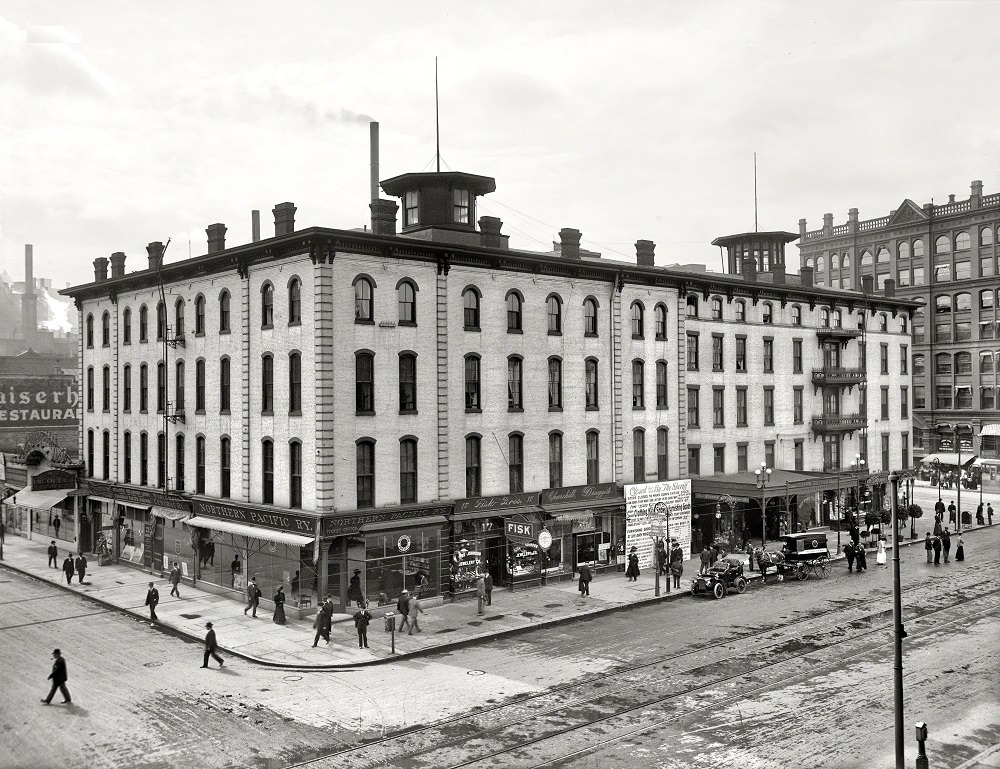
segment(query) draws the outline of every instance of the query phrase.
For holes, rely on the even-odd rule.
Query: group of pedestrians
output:
[[[658,543],[655,555],[655,567],[660,575],[665,575],[669,572],[674,588],[680,588],[680,581],[683,573],[684,551],[677,539],[673,538],[669,540],[670,547],[668,552],[664,540]],[[713,543],[703,549],[700,556],[701,568],[699,573],[703,573],[721,557],[725,554],[718,544]],[[640,575],[639,558],[636,546],[631,546],[629,554],[627,567],[625,573],[627,581],[637,581]],[[589,588],[585,594],[589,596]]]
[[[419,626],[419,614],[425,613],[420,602],[420,592],[416,590],[412,594],[404,588],[397,600],[396,608],[400,618],[400,622],[398,632],[403,633],[404,626],[410,634],[422,632]],[[483,598],[479,598],[480,604]],[[357,625],[357,616],[355,620]]]
[[[931,531],[927,532],[925,538],[925,549],[928,564],[940,565],[942,553],[946,564],[950,562],[951,540],[952,536],[948,528],[944,527],[939,534],[932,535]],[[965,561],[964,538],[958,533],[955,554],[955,561]]]
[[[65,575],[68,584],[71,584],[75,574],[78,578],[78,583],[82,584],[86,575],[88,562],[85,556],[81,553],[74,559],[71,552],[66,555],[61,568]],[[49,568],[59,568],[58,561],[58,548],[55,541],[53,539],[47,549]]]

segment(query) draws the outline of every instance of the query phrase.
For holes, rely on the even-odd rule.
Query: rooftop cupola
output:
[[[494,178],[459,172],[428,172],[403,174],[381,182],[380,186],[386,194],[400,199],[403,213],[400,235],[434,241],[479,245],[480,237],[476,230],[476,209],[478,197],[495,191],[496,185]]]
[[[783,280],[785,272],[785,245],[799,238],[799,234],[783,231],[752,232],[719,237],[712,241],[712,244],[726,249],[726,273],[732,275],[744,275],[744,261],[752,261],[755,267],[754,274],[769,273],[779,276],[779,280]]]

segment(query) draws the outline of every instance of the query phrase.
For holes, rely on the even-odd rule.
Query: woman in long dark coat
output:
[[[286,623],[285,610],[284,612],[285,595],[283,591],[283,586],[279,585],[276,593],[273,598],[274,605],[273,622],[280,625],[285,625]]]
[[[628,559],[628,566],[626,572],[626,576],[632,581],[637,581],[640,572],[639,571],[637,549],[634,545],[630,551]]]

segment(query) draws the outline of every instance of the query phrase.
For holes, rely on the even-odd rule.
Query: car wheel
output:
[[[721,599],[726,594],[726,590],[724,584],[720,582],[717,582],[713,585],[712,590],[713,596],[717,599]]]
[[[734,579],[734,587],[739,594],[743,594],[747,590],[748,584],[747,580],[741,576]]]

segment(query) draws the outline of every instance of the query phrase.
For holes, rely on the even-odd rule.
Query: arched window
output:
[[[166,408],[167,393],[166,366],[164,362],[160,361],[157,365],[157,413],[163,413]]]
[[[563,481],[563,436],[561,432],[555,431],[548,434],[548,442],[549,486],[549,488],[558,488],[562,487]]]
[[[640,302],[636,301],[631,304],[631,327],[632,337],[636,339],[640,339],[644,337],[644,310],[643,306]]]
[[[273,356],[269,353],[262,355],[261,364],[261,408],[262,414],[273,414],[273,399]]]
[[[923,257],[925,254],[924,245],[922,239],[918,239],[913,242],[913,253],[912,251],[914,257]]]
[[[356,475],[357,509],[371,508],[375,506],[375,440],[368,438],[357,440],[356,447]]]
[[[952,313],[952,300],[950,295],[940,295],[935,297],[935,310],[937,314]]]
[[[88,314],[86,320],[86,347],[89,349],[94,347],[94,317],[92,314]]]
[[[110,412],[111,408],[111,371],[110,366],[104,366],[102,370],[102,412]]]
[[[400,440],[399,470],[400,492],[400,504],[406,504],[417,503],[417,439],[412,437],[406,437]]]
[[[185,334],[185,302],[183,298],[179,298],[175,304],[175,338],[182,338]]]
[[[288,325],[297,325],[301,324],[301,281],[296,277],[290,280],[288,284]]]
[[[955,251],[969,250],[971,246],[971,240],[968,232],[962,231],[955,236]]]
[[[404,352],[399,355],[398,367],[399,389],[399,412],[404,413],[414,413],[417,409],[417,358],[415,354],[410,352]]]
[[[195,493],[204,494],[206,487],[205,483],[206,475],[206,439],[202,434],[196,437],[196,478]]]
[[[302,390],[301,353],[294,351],[288,355],[289,396],[289,413],[293,415],[300,415],[302,411]]]
[[[465,407],[467,411],[479,411],[481,407],[480,357],[478,355],[470,354],[465,356],[464,363],[464,383]]]
[[[123,312],[122,321],[122,329],[123,345],[131,345],[131,333],[132,313],[130,308],[125,308]]]
[[[139,312],[139,342],[144,343],[148,341],[148,309],[146,305],[141,305]]]
[[[369,351],[358,351],[356,355],[356,412],[360,414],[374,414],[374,404],[374,354]]]
[[[586,434],[586,460],[587,476],[586,483],[591,485],[600,483],[600,466],[599,433],[597,430],[589,430]]]
[[[507,362],[508,374],[508,410],[519,411],[523,409],[523,359],[517,355],[508,356]]]
[[[655,325],[655,338],[661,341],[667,339],[667,311],[665,305],[661,304],[656,305],[654,309]]]
[[[980,246],[985,246],[992,245],[994,241],[994,235],[991,226],[987,226],[980,229]]]
[[[637,428],[633,430],[633,483],[643,483],[645,480],[645,430],[641,428]]]
[[[110,313],[106,312],[102,316],[102,346],[106,348],[110,346]]]
[[[887,248],[883,246],[878,249],[876,256],[876,260],[878,264],[888,264],[890,261],[890,254]]]
[[[734,304],[735,312],[735,318],[737,322],[746,322],[746,302],[743,300],[737,300]]]
[[[913,376],[924,375],[925,373],[925,354],[914,354],[912,358],[912,368]]]
[[[274,446],[273,442],[270,438],[266,438],[262,441],[261,450],[262,504],[274,504]]]
[[[596,301],[593,297],[589,297],[584,300],[583,306],[584,314],[584,330],[585,336],[598,336],[597,312],[598,306]]]
[[[463,292],[463,317],[465,330],[480,330],[480,307],[481,297],[479,291],[474,287],[468,287]]]
[[[102,460],[102,474],[104,479],[106,480],[110,479],[110,460],[111,438],[110,431],[104,429],[103,433]],[[183,490],[183,486],[179,486],[177,490]]]
[[[657,429],[657,480],[666,480],[669,478],[668,465],[668,428],[661,427]]]
[[[832,312],[831,320],[833,328],[842,328],[842,310],[837,309]]]
[[[773,324],[774,314],[773,305],[769,302],[764,302],[762,306],[762,322],[765,324]]]
[[[711,302],[711,317],[715,320],[722,320],[723,316],[723,306],[722,299],[718,297],[712,297]]]
[[[991,374],[993,371],[993,362],[994,354],[990,351],[982,351],[980,354],[979,374]]]
[[[124,364],[122,371],[122,379],[123,383],[122,398],[122,411],[126,413],[131,412],[132,394],[132,366],[129,364]]]
[[[373,322],[373,283],[366,277],[359,277],[354,281],[355,299],[355,322],[362,322],[366,323]]]
[[[898,259],[904,260],[910,258],[910,246],[908,242],[904,241],[898,244],[897,253]]]
[[[466,436],[465,445],[466,491],[466,497],[477,497],[481,495],[481,437],[475,434]]]
[[[295,509],[300,509],[303,503],[302,494],[303,459],[301,442],[297,440],[292,440],[289,444],[289,507]]]
[[[668,408],[668,370],[666,361],[661,360],[656,362],[656,409],[664,409]]]
[[[185,437],[182,433],[175,436],[175,451],[174,455],[175,463],[175,468],[174,489],[177,491],[184,491],[185,485]]]
[[[197,413],[204,413],[206,408],[206,361],[202,358],[196,359],[196,397],[195,408]]]
[[[126,430],[123,434],[123,440],[121,456],[123,463],[123,479],[125,483],[132,484],[132,433]]]
[[[873,265],[873,258],[871,252],[867,250],[863,250],[861,254],[860,259],[860,266],[863,271],[867,268],[871,268]]]
[[[163,341],[167,335],[167,322],[166,309],[163,302],[158,302],[156,312],[157,316],[156,339],[158,341]]]
[[[594,410],[598,409],[598,396],[599,392],[598,383],[598,361],[594,358],[587,358],[585,362],[585,407],[589,410]]]
[[[229,415],[231,407],[231,363],[229,357],[223,356],[220,360],[219,389],[220,403],[220,413]]]
[[[635,359],[632,363],[632,405],[633,409],[644,409],[644,361]]]
[[[219,469],[220,469],[220,497],[227,498],[231,496],[231,441],[229,437],[223,436],[220,440]]]
[[[826,308],[822,308],[820,312],[820,326],[823,328],[830,328],[830,311]]]
[[[952,374],[952,357],[950,353],[940,353],[935,356],[935,374],[940,375],[948,375]]]
[[[204,295],[199,294],[195,300],[195,332],[196,336],[203,336],[205,333],[206,303]]]
[[[954,306],[955,312],[971,311],[972,307],[972,294],[967,292],[962,292],[955,295],[955,302]]]
[[[274,320],[274,307],[273,303],[274,299],[274,290],[271,283],[265,282],[261,288],[261,328],[272,328]]]
[[[548,405],[550,410],[562,410],[562,360],[557,357],[550,357],[548,360]]]
[[[141,412],[148,412],[148,391],[149,387],[148,378],[148,368],[146,363],[140,364],[139,375],[139,404]]]
[[[691,294],[686,297],[686,315],[690,318],[698,318],[699,314],[698,315],[699,306],[698,308],[699,301],[696,295]]]
[[[524,464],[523,447],[523,436],[520,432],[509,433],[508,440],[508,457],[509,493],[514,494],[522,493],[524,490],[523,471]]]
[[[951,252],[951,239],[946,235],[941,235],[935,241],[935,247],[934,254],[945,254]]]
[[[879,313],[879,328],[881,332],[887,332],[888,328],[888,319],[886,313]]]
[[[562,326],[561,307],[562,303],[560,298],[556,294],[551,294],[546,301],[547,308],[548,334],[561,334],[562,330]]]
[[[972,374],[972,357],[970,352],[962,351],[955,354],[955,373],[959,375]]]
[[[227,290],[223,290],[220,294],[219,299],[219,333],[230,333],[230,294]]]
[[[522,306],[523,300],[519,293],[515,291],[509,291],[506,297],[507,328],[508,332],[522,332]]]
[[[416,290],[414,285],[409,281],[404,280],[399,283],[397,287],[398,309],[398,320],[400,325],[412,325],[416,324],[416,311],[415,300]]]
[[[174,409],[177,414],[183,414],[185,407],[185,365],[183,361],[177,361],[175,365],[175,396]]]
[[[817,256],[816,259],[815,273],[817,277],[821,277],[825,270],[825,258],[822,256]]]
[[[791,313],[792,323],[795,326],[802,326],[802,311],[801,306],[797,305],[793,305],[791,309]]]

